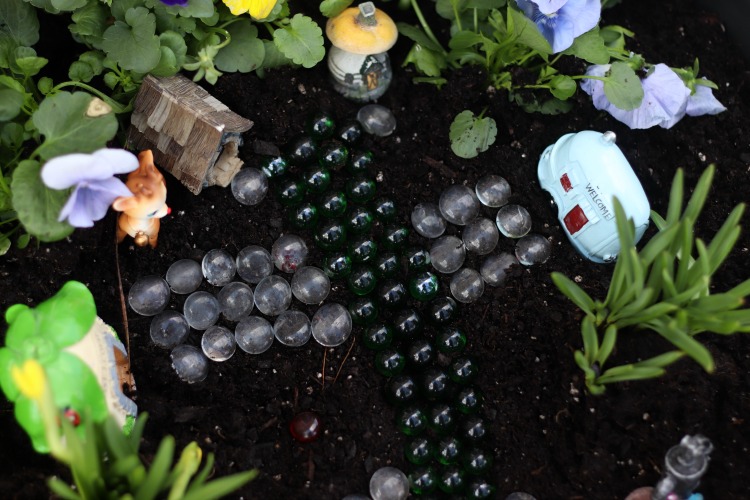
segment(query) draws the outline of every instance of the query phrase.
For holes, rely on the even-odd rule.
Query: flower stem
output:
[[[436,46],[440,47],[441,51],[443,55],[447,55],[447,53],[438,40],[427,23],[421,10],[418,5],[417,0],[411,0],[411,4],[414,11],[425,33]]]
[[[82,82],[72,81],[67,81],[59,84],[53,88],[51,93],[58,91],[63,88],[70,87],[72,86],[84,89],[100,98],[110,106],[116,114],[126,113],[132,110],[132,103],[130,103],[126,106],[124,106],[99,90],[89,85]]]

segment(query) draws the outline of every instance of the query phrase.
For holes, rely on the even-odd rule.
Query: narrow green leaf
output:
[[[664,317],[678,309],[677,305],[661,302],[651,306],[639,313],[621,319],[616,322],[617,326],[621,328],[634,325],[647,323],[657,318]]]
[[[714,313],[728,311],[741,307],[744,303],[742,296],[738,296],[730,292],[715,294],[699,298],[692,302],[687,309],[689,311],[691,310],[700,311],[713,314]],[[750,279],[745,281],[750,283]]]
[[[715,368],[713,359],[710,353],[703,345],[683,331],[677,328],[676,322],[672,321],[667,323],[663,327],[656,330],[660,335],[670,342],[676,347],[684,352],[699,364],[710,374]]]
[[[679,168],[675,174],[670,191],[669,201],[666,219],[666,224],[670,226],[675,224],[679,220],[682,210],[684,191],[684,174],[683,169]]]
[[[744,212],[745,204],[739,204],[732,211],[712,240],[707,249],[710,257],[709,268],[710,274],[713,274],[721,265],[729,254],[736,243],[740,233],[739,222]]]
[[[738,285],[734,287],[725,293],[738,297],[742,298],[750,295],[750,279],[747,279]]]
[[[599,345],[598,334],[592,316],[588,315],[583,320],[581,324],[581,331],[585,357],[588,364],[592,365],[597,357],[599,352]]]
[[[666,229],[668,226],[667,222],[662,218],[659,214],[652,210],[650,213],[651,218],[654,222],[655,225],[660,231]]]
[[[624,268],[625,266],[622,261],[618,259],[615,264],[607,295],[603,304],[605,308],[609,308],[615,301],[619,300],[620,297],[625,288],[625,283],[626,277]]]
[[[244,485],[248,482],[256,478],[259,473],[256,469],[248,471],[234,474],[217,479],[210,482],[197,489],[186,494],[181,500],[209,500],[221,498]]]
[[[684,306],[690,303],[692,300],[697,298],[701,292],[708,290],[709,282],[710,281],[708,276],[702,276],[699,280],[690,287],[671,297],[665,300],[665,302],[679,306]]]
[[[685,353],[681,351],[672,351],[641,361],[634,365],[638,367],[649,367],[664,368],[684,357]]]
[[[324,16],[328,18],[334,17],[341,13],[353,3],[353,0],[324,0],[320,2],[319,9],[321,13]]]
[[[600,384],[605,384],[628,381],[643,380],[662,376],[665,372],[663,369],[655,367],[636,367],[632,365],[625,365],[609,369],[596,380]]]
[[[639,253],[641,264],[646,268],[654,263],[658,255],[672,245],[673,241],[677,236],[679,231],[679,224],[673,224],[666,228],[659,231],[646,243]]]
[[[136,492],[136,499],[141,500],[150,500],[156,498],[159,493],[165,490],[167,486],[165,483],[174,457],[175,441],[173,437],[168,435],[162,439],[156,454],[143,481]]]
[[[550,274],[553,282],[561,292],[579,307],[582,311],[588,315],[594,315],[594,300],[587,294],[574,282],[561,273],[554,272]]]
[[[56,477],[52,477],[48,479],[48,486],[53,493],[58,497],[64,500],[80,500],[83,498],[66,483]]]
[[[205,483],[209,476],[213,471],[213,466],[215,461],[215,457],[213,453],[209,453],[205,461],[203,466],[197,474],[193,478],[187,490],[188,492],[192,490],[191,489],[200,487]]]
[[[694,239],[693,226],[693,221],[689,219],[683,219],[680,225],[682,229],[679,236],[680,244],[679,257],[677,265],[677,269],[675,275],[675,285],[678,290],[682,290],[689,285],[690,280],[690,276],[689,272],[691,265],[695,262],[692,256],[692,252]]]
[[[693,221],[697,220],[708,196],[715,171],[715,165],[711,164],[704,171],[698,181],[691,197],[687,204],[682,218],[688,218]]]
[[[397,25],[399,34],[404,36],[425,48],[437,52],[444,52],[444,48],[437,44],[420,28],[400,21]],[[459,32],[454,35],[454,37],[459,36],[459,37],[456,41],[457,44],[459,40],[463,40],[467,36],[478,38],[472,45],[481,41],[481,36],[472,32]],[[464,48],[470,46],[468,45],[464,47],[455,47],[458,48]],[[455,40],[451,37],[451,44]]]
[[[653,288],[646,287],[641,293],[634,297],[633,301],[627,304],[620,309],[612,313],[608,316],[608,320],[615,323],[621,319],[625,319],[633,315],[638,314],[651,305],[656,298],[656,293]]]
[[[126,478],[134,470],[142,465],[137,455],[127,455],[112,462],[107,473],[115,477],[119,477]]]
[[[605,331],[602,342],[596,357],[595,362],[598,363],[600,367],[603,367],[613,351],[616,344],[618,332],[617,326],[613,324],[610,324]]]
[[[534,50],[543,55],[547,54],[552,54],[552,49],[548,41],[543,36],[534,22],[521,12],[508,6],[507,12],[508,32],[513,32],[516,36],[516,43],[526,46]]]

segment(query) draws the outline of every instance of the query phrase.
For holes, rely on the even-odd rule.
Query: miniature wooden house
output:
[[[198,194],[205,187],[216,185],[227,187],[244,162],[237,157],[242,140],[241,134],[252,127],[253,122],[238,115],[191,80],[181,75],[164,78],[156,78],[150,75],[144,79],[135,101],[127,141],[129,147],[138,150],[152,149],[156,165],[176,176],[193,194]]]

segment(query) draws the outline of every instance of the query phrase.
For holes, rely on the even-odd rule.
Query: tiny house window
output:
[[[569,192],[572,188],[572,184],[569,178],[567,173],[564,173],[560,178],[560,182],[565,192]]]
[[[563,221],[569,233],[572,235],[579,231],[579,230],[589,222],[589,220],[586,216],[580,205],[575,205],[564,217]]]

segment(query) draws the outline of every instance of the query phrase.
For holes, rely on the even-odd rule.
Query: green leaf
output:
[[[203,500],[211,498],[220,498],[225,496],[257,477],[259,473],[256,469],[244,472],[230,475],[212,481],[194,490],[189,491],[181,500]]]
[[[10,35],[0,30],[0,68],[4,68],[9,69],[15,58],[14,54],[18,44],[14,41]]]
[[[48,486],[53,493],[58,497],[64,500],[80,500],[82,497],[66,483],[57,477],[54,476],[48,479]]]
[[[0,1],[0,31],[8,34],[17,45],[28,46],[32,46],[38,42],[39,38],[39,23],[36,13],[36,9],[26,2],[20,0]]]
[[[552,54],[552,49],[549,43],[543,36],[534,22],[521,12],[512,8],[509,5],[508,10],[509,14],[508,19],[508,31],[511,31],[510,26],[513,25],[513,31],[517,38],[516,43],[526,46],[544,55]]]
[[[284,55],[272,41],[266,40],[262,40],[264,48],[264,57],[261,69],[270,69],[290,65],[291,61]]]
[[[551,278],[553,282],[562,293],[579,307],[582,311],[588,315],[594,315],[594,311],[595,305],[593,299],[580,287],[574,282],[559,272],[551,272]]]
[[[0,235],[0,256],[4,255],[7,253],[11,246],[11,242],[9,238],[8,237],[4,235]]]
[[[665,224],[670,225],[676,224],[679,219],[682,212],[682,208],[684,192],[684,172],[680,167],[675,174],[670,191],[669,202]]]
[[[158,494],[165,489],[165,484],[173,459],[175,447],[175,439],[171,436],[166,436],[161,441],[157,452],[144,480],[137,489],[135,497],[141,500],[150,500],[156,498]]]
[[[420,28],[400,21],[397,25],[399,34],[411,40],[427,49],[438,52],[443,52],[443,48],[428,37],[424,31]],[[458,32],[451,39],[451,43],[458,38],[459,41],[466,37],[463,34],[468,32]],[[481,36],[470,32],[472,34],[476,36],[481,42]]]
[[[610,60],[609,53],[602,37],[599,31],[599,27],[595,26],[593,29],[577,37],[574,41],[571,47],[570,47],[562,53],[568,55],[573,55],[592,64],[607,64]]]
[[[85,82],[89,82],[93,79],[95,75],[93,69],[89,64],[79,61],[74,61],[71,65],[68,72],[68,76],[70,80]]]
[[[663,368],[677,361],[685,356],[685,353],[678,351],[672,351],[641,361],[635,364],[635,366],[640,367],[652,367]]]
[[[51,0],[51,3],[54,8],[61,12],[71,12],[86,5],[89,0]]]
[[[19,92],[15,89],[3,88],[5,89],[0,89],[0,121],[9,121],[16,117],[20,112],[24,102],[25,97],[24,94]]]
[[[495,121],[490,117],[475,117],[474,113],[468,109],[458,114],[454,119],[451,125],[449,133],[452,151],[458,156],[465,159],[476,157],[479,153],[487,150],[495,141],[497,133],[497,129]]]
[[[619,328],[623,328],[629,326],[648,323],[656,319],[667,317],[671,313],[679,309],[676,305],[663,302],[659,302],[647,308],[640,312],[624,318],[620,319],[616,323]]]
[[[14,207],[21,223],[28,232],[42,241],[57,241],[71,234],[74,228],[68,224],[57,220],[61,209],[67,200],[69,193],[65,191],[58,191],[47,188],[43,183],[40,176],[41,165],[37,162],[32,160],[25,160],[20,162],[13,174],[11,186]]]
[[[581,324],[581,331],[585,357],[588,364],[592,366],[595,360],[596,360],[599,353],[599,344],[598,333],[594,324],[593,316],[587,314],[584,318]]]
[[[325,54],[324,43],[321,28],[309,17],[297,13],[291,20],[289,24],[275,30],[273,36],[274,42],[278,48],[285,56],[296,64],[301,65],[306,68],[310,68],[322,60]]]
[[[657,332],[676,347],[681,350],[703,367],[705,371],[709,373],[713,372],[715,367],[713,359],[708,349],[677,326],[677,322],[673,320],[656,329]]]
[[[643,380],[662,376],[666,371],[657,367],[637,367],[633,365],[624,365],[609,369],[602,374],[596,381],[600,384],[604,384],[627,381]]]
[[[353,3],[353,0],[323,0],[320,4],[319,8],[321,13],[328,18],[334,17],[341,13]]]
[[[15,59],[14,64],[18,71],[29,77],[36,75],[48,62],[48,59],[37,56],[35,50],[29,47],[18,47],[15,51]]]
[[[447,67],[447,62],[445,57],[442,53],[425,48],[419,44],[415,44],[411,49],[404,61],[404,65],[411,63],[415,65],[419,72],[429,77],[439,77],[444,69]]]
[[[609,101],[618,108],[624,110],[632,110],[640,106],[644,94],[641,81],[630,66],[626,62],[618,61],[612,64],[604,82],[603,88],[606,96]]]
[[[708,196],[715,171],[715,165],[711,164],[704,171],[699,179],[682,216],[683,219],[688,218],[693,221],[697,220]]]
[[[258,37],[258,31],[256,26],[248,19],[244,19],[230,25],[227,29],[231,36],[231,42],[226,46],[220,50],[215,58],[216,67],[221,71],[246,73],[254,70],[260,67],[263,63],[265,55],[265,49],[263,43]]]
[[[177,15],[185,17],[200,18],[211,18],[217,13],[214,5],[213,0],[190,0],[186,7],[181,7],[177,6],[167,7],[167,11],[174,15]]]
[[[107,142],[112,139],[117,131],[118,125],[114,114],[110,113],[96,117],[88,117],[86,114],[92,95],[82,92],[71,93],[61,92],[44,99],[32,116],[33,124],[44,137],[44,141],[37,151],[41,158],[47,160],[53,157],[74,152],[89,153],[106,146]]]
[[[161,56],[159,63],[150,73],[156,76],[170,76],[176,74],[185,62],[187,51],[187,46],[182,36],[178,33],[171,31],[167,31],[159,35]]]
[[[118,20],[104,32],[102,46],[108,56],[113,58],[124,69],[132,70],[141,73],[147,73],[158,64],[161,57],[159,37],[155,35],[156,24],[154,15],[143,7],[128,9],[125,14],[125,22]]]
[[[598,352],[594,361],[601,366],[604,365],[612,352],[616,344],[618,331],[617,326],[613,324],[608,326],[605,332]]]
[[[556,75],[549,81],[550,91],[556,98],[564,101],[571,97],[576,92],[577,86],[575,80],[565,75]]]
[[[102,45],[102,38],[107,25],[106,21],[109,14],[108,10],[101,2],[89,2],[86,6],[74,12],[71,17],[73,24],[68,25],[71,33],[97,49],[101,49]]]
[[[21,124],[14,122],[9,122],[4,124],[0,130],[0,144],[12,150],[18,150],[22,146],[24,138],[24,132],[23,127]],[[4,196],[0,190],[0,211],[2,211],[10,208],[10,206],[3,203]],[[3,106],[0,103],[0,108]]]

